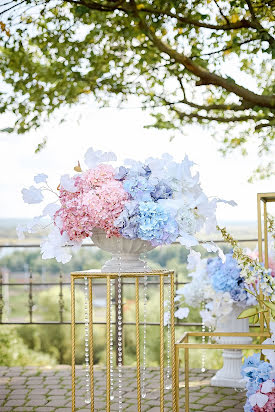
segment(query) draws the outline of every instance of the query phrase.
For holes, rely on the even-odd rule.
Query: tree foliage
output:
[[[2,6],[0,27],[2,31],[0,72],[6,85],[1,95],[1,112],[13,111],[17,122],[4,131],[23,133],[33,128],[37,128],[59,108],[84,101],[92,94],[101,107],[115,103],[120,107],[132,96],[139,96],[142,107],[150,109],[154,120],[152,125],[157,128],[180,129],[186,125],[196,123],[210,127],[216,134],[215,125],[222,125],[221,149],[225,152],[239,147],[245,153],[247,144],[254,138],[257,142],[260,153],[267,152],[274,139],[275,107],[273,60],[275,53],[274,16],[275,0],[206,0],[169,1],[163,0],[5,0]]]

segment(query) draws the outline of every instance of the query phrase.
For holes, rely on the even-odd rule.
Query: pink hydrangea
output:
[[[61,208],[55,213],[55,222],[58,216],[62,222],[61,232],[66,231],[71,240],[79,241],[91,235],[94,228],[99,228],[104,230],[108,236],[119,236],[118,229],[114,226],[114,222],[124,209],[124,203],[128,200],[129,196],[125,191],[121,182],[114,179],[115,172],[113,167],[108,165],[100,164],[95,169],[90,170],[75,178],[75,185],[78,190],[74,193],[69,192],[61,188],[60,195]]]
[[[256,412],[274,412],[275,408],[275,388],[273,388],[272,392],[264,394],[268,396],[268,398],[269,398],[266,404],[261,408],[258,406],[257,405],[253,407],[253,411]]]

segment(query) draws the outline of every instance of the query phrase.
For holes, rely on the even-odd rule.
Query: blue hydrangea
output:
[[[211,283],[214,290],[220,292],[229,292],[233,300],[237,302],[245,302],[248,298],[248,294],[245,290],[245,284],[243,279],[240,275],[241,269],[236,261],[233,257],[232,253],[226,254],[226,260],[224,264],[220,258],[212,258],[208,259],[207,270],[209,275],[211,279]]]
[[[119,228],[119,231],[123,237],[127,238],[134,239],[138,238],[139,216],[139,211],[138,202],[133,201],[125,202],[124,209],[115,222],[115,226]]]
[[[116,179],[122,181],[125,191],[131,195],[131,199],[139,202],[152,201],[157,201],[160,199],[166,199],[171,198],[173,194],[173,190],[167,181],[152,176],[151,168],[147,165],[143,164],[144,165],[139,165],[139,167],[135,169],[129,169],[122,166],[118,170],[115,176]]]
[[[259,390],[261,384],[270,378],[270,373],[272,370],[272,366],[270,363],[260,360],[260,352],[245,359],[242,368],[241,372],[242,376],[246,379],[247,383],[247,395],[248,397],[255,393]]]
[[[171,215],[168,210],[163,208],[162,206],[155,202],[141,202],[139,205],[139,218],[138,237],[144,240],[152,241],[150,242],[154,245],[169,244],[176,240],[178,233],[178,225],[175,219]]]

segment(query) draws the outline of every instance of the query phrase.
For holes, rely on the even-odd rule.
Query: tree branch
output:
[[[243,45],[254,41],[258,40],[260,39],[251,39],[244,41],[240,43],[234,44],[232,44],[232,45],[219,50],[208,53],[202,53],[204,54],[190,56],[190,59],[197,58],[204,56],[210,56],[219,53],[224,52],[230,50],[234,48],[234,49]]]
[[[275,95],[271,96],[259,95],[239,85],[233,81],[225,78],[209,71],[193,62],[193,60],[171,48],[168,44],[165,43],[156,36],[154,32],[140,16],[139,11],[138,11],[134,0],[130,0],[130,3],[133,9],[134,14],[139,21],[141,28],[148,37],[157,47],[160,51],[167,54],[178,63],[183,65],[189,72],[200,78],[198,85],[207,84],[211,84],[217,86],[219,86],[228,91],[255,105],[272,108],[275,108]]]
[[[225,20],[227,23],[227,24],[231,24],[230,23],[229,19],[225,16],[222,10],[217,1],[218,0],[214,0],[215,3],[217,7],[218,8],[221,15]]]

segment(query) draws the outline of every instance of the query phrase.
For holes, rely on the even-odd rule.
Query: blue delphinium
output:
[[[162,206],[155,202],[141,202],[139,205],[139,214],[138,237],[144,240],[148,240],[154,245],[169,244],[176,240],[178,233],[178,226],[176,220],[171,215],[168,210],[163,208]]]
[[[233,300],[237,302],[245,302],[248,298],[248,294],[245,290],[245,284],[243,279],[240,275],[241,269],[236,261],[233,257],[232,253],[228,253],[230,254],[226,254],[226,260],[224,264],[220,258],[212,258],[208,259],[207,271],[211,279],[213,289],[219,292],[229,292]]]

